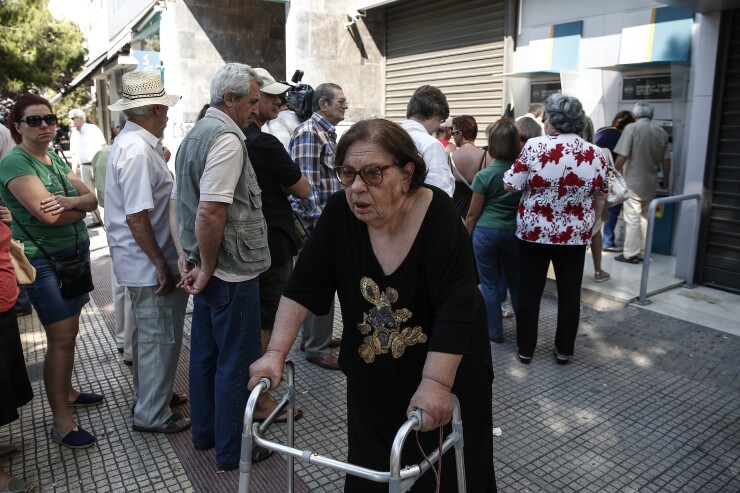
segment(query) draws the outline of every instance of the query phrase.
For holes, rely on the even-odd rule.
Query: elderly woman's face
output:
[[[408,191],[413,170],[413,163],[408,163],[402,167],[395,164],[393,156],[379,145],[374,143],[359,141],[349,146],[346,152],[342,173],[346,178],[342,183],[346,196],[348,205],[357,218],[371,226],[382,226],[388,222],[397,214],[401,207]]]

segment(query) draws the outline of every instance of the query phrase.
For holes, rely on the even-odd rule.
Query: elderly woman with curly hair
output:
[[[540,303],[550,262],[554,266],[558,296],[558,311],[554,353],[558,364],[567,364],[573,354],[580,313],[580,296],[586,247],[590,242],[595,219],[601,214],[608,191],[607,180],[607,164],[600,149],[584,140],[578,135],[584,128],[585,114],[579,99],[558,93],[550,96],[545,102],[545,136],[529,139],[515,162],[504,177],[505,188],[510,191],[523,190],[517,216],[517,236],[519,240],[520,297],[517,319],[517,339],[520,363],[530,363],[536,346]]]

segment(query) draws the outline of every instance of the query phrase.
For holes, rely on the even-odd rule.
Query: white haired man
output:
[[[194,296],[191,339],[190,378],[192,441],[197,450],[215,447],[217,466],[222,471],[237,469],[240,459],[241,424],[248,396],[249,365],[261,356],[259,275],[270,267],[271,259],[268,244],[267,226],[262,213],[261,191],[248,157],[243,130],[257,113],[262,80],[249,65],[229,63],[217,71],[210,83],[210,107],[184,139],[176,156],[176,185],[171,197],[177,205],[171,208],[171,220],[177,229],[181,248],[179,265],[186,290]],[[253,447],[252,458],[255,463],[271,455],[265,448]]]
[[[95,187],[93,179],[92,160],[95,154],[103,148],[107,143],[102,131],[97,125],[91,123],[87,123],[85,114],[82,109],[77,108],[70,111],[69,117],[76,131],[73,131],[70,141],[70,151],[75,155],[80,167],[80,171],[82,179],[86,186],[95,194]],[[100,226],[102,223],[100,212],[97,207],[91,214],[92,220],[92,226]]]
[[[172,433],[183,431],[190,427],[190,420],[172,412],[171,407],[186,403],[187,397],[172,392],[181,347],[188,294],[177,286],[177,250],[170,231],[169,218],[169,198],[174,183],[163,156],[161,139],[168,120],[168,109],[179,101],[180,96],[166,94],[159,75],[152,71],[142,71],[123,74],[123,97],[108,108],[112,111],[122,111],[129,120],[111,148],[107,166],[105,186],[105,222],[116,279],[120,285],[127,287],[136,321],[133,328],[132,343],[135,401],[133,409],[133,430],[143,432]]]
[[[655,196],[658,183],[658,172],[662,163],[663,175],[662,188],[667,188],[670,165],[667,149],[668,135],[662,128],[652,125],[654,109],[650,103],[640,102],[634,104],[632,112],[637,121],[626,126],[614,150],[618,155],[615,162],[615,168],[623,174],[630,194],[623,205],[623,214],[626,228],[623,253],[615,258],[616,261],[637,264],[643,260],[647,228],[649,205]]]

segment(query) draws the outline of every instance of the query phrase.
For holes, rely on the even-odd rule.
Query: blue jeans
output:
[[[29,297],[25,290],[24,286],[20,285],[19,288],[19,294],[14,307],[16,313],[29,313],[32,309],[32,305]]]
[[[608,218],[604,225],[603,232],[603,243],[602,248],[606,248],[615,246],[615,228],[622,208],[622,204],[618,204],[608,208]]]
[[[488,333],[490,339],[503,338],[503,326],[501,308],[501,303],[506,299],[506,287],[508,286],[515,314],[518,318],[518,302],[519,290],[518,267],[519,257],[517,239],[513,230],[503,230],[492,228],[476,227],[473,232],[473,246],[480,282],[482,295],[486,304]]]
[[[217,465],[237,465],[240,458],[240,448],[243,416],[248,396],[249,365],[261,356],[259,278],[241,282],[227,282],[213,276],[201,294],[195,296],[192,325],[189,381],[193,445],[202,449],[215,445]]]

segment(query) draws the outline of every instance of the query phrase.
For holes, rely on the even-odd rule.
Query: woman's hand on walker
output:
[[[285,357],[279,353],[268,349],[262,357],[250,365],[250,378],[248,382],[248,390],[253,390],[262,378],[267,378],[270,382],[270,389],[276,388],[280,384],[285,364]]]
[[[433,430],[450,422],[452,418],[454,406],[451,394],[451,389],[440,383],[429,378],[423,378],[415,393],[412,397],[408,408],[407,413],[417,409],[422,409],[422,416],[421,431],[428,431]]]

